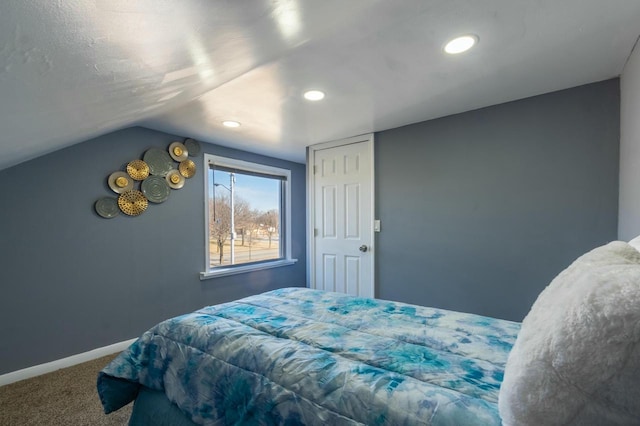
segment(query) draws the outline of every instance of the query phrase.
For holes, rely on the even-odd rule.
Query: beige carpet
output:
[[[103,412],[96,388],[97,373],[116,355],[111,355],[105,357],[36,377],[0,387],[0,425],[5,426],[32,425],[45,425],[49,426],[68,425],[127,425],[132,406],[131,404],[107,416]]]

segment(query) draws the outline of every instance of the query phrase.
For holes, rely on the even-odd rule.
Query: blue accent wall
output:
[[[376,217],[382,221],[382,231],[376,238],[376,296],[383,298],[522,321],[537,296],[553,277],[586,251],[617,238],[620,113],[619,79],[614,79],[376,133]]]
[[[376,293],[377,297],[521,321],[540,291],[577,256],[617,237],[620,112],[619,79],[614,79],[376,133],[376,217],[382,220],[382,232],[376,235]],[[137,127],[102,136],[0,172],[0,374],[39,364],[135,337],[161,320],[205,306],[284,286],[306,285],[305,188],[305,165],[203,143],[203,152],[292,169],[293,257],[299,259],[295,265],[203,281],[197,275],[204,269],[204,185],[202,157],[198,159],[198,174],[164,203],[152,206],[140,217],[99,218],[92,208],[96,198],[111,194],[105,179],[151,147],[164,147],[181,137]]]
[[[204,172],[202,155],[196,159],[198,172],[182,189],[172,191],[168,200],[161,204],[150,204],[146,212],[137,217],[120,216],[109,220],[99,217],[94,210],[94,201],[103,196],[114,195],[107,185],[107,176],[114,171],[123,170],[128,162],[141,156],[150,147],[166,148],[171,142],[190,135],[175,136],[139,127],[135,127],[108,134],[7,169],[0,171],[0,279],[2,291],[0,303],[0,374],[47,362],[136,337],[160,320],[202,307],[281,287],[306,285],[306,200],[305,165],[203,143],[203,152],[289,169],[292,173],[292,255],[299,261],[294,265],[200,281],[199,273],[205,269],[204,248]]]

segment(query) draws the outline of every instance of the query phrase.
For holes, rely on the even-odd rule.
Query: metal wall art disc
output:
[[[175,169],[173,169],[167,174],[166,179],[167,182],[169,186],[173,189],[179,189],[183,187],[185,183],[185,178],[181,175],[179,171]]]
[[[112,218],[118,215],[120,211],[119,212],[117,200],[115,197],[104,197],[97,200],[95,204],[95,210],[101,217],[106,218]]]
[[[136,216],[140,214],[146,210],[148,206],[148,201],[145,197],[142,192],[135,190],[122,193],[118,198],[118,205],[121,211],[126,214],[130,216]]]
[[[132,190],[134,182],[131,178],[126,172],[118,171],[111,174],[108,178],[108,184],[111,189],[115,192],[119,194]]]
[[[150,171],[149,166],[144,161],[140,160],[133,160],[127,164],[126,170],[129,175],[133,179],[138,181],[146,179],[149,175]]]
[[[180,162],[180,163],[178,168],[180,173],[180,174],[186,178],[190,178],[194,176],[196,172],[196,167],[195,163],[191,160],[187,160]]]
[[[144,153],[143,159],[149,166],[151,175],[164,176],[173,168],[173,163],[172,159],[167,151],[156,148],[150,148]]]
[[[150,202],[157,203],[161,203],[167,200],[169,196],[171,190],[165,178],[158,176],[151,176],[143,181],[141,185],[141,189],[143,194]]]
[[[188,156],[194,157],[198,156],[200,153],[201,148],[199,142],[191,138],[187,138],[184,143],[185,146],[188,152]]]
[[[188,151],[184,144],[180,142],[174,142],[170,144],[168,152],[169,151],[170,156],[176,161],[179,162],[186,160],[188,156]]]

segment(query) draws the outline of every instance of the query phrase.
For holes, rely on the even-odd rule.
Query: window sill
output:
[[[292,265],[296,263],[298,259],[284,259],[275,261],[241,266],[218,268],[205,272],[200,272],[200,281],[204,280],[224,276],[232,275],[249,272],[267,269],[284,266]]]

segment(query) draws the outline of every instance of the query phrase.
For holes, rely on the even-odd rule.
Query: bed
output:
[[[115,410],[139,396],[131,423],[150,424],[146,412],[165,411],[179,417],[175,407],[191,422],[198,424],[412,425],[416,424],[499,425],[498,394],[507,357],[520,328],[518,323],[475,315],[381,300],[361,298],[303,288],[286,288],[203,309],[162,322],[144,334],[99,374],[98,388],[106,413]]]
[[[635,245],[615,241],[579,257],[543,290],[522,323],[383,300],[362,298],[304,288],[285,288],[202,309],[161,322],[148,331],[99,373],[97,387],[106,414],[135,400],[130,425],[496,425],[500,426],[640,424],[640,281],[640,238]]]

